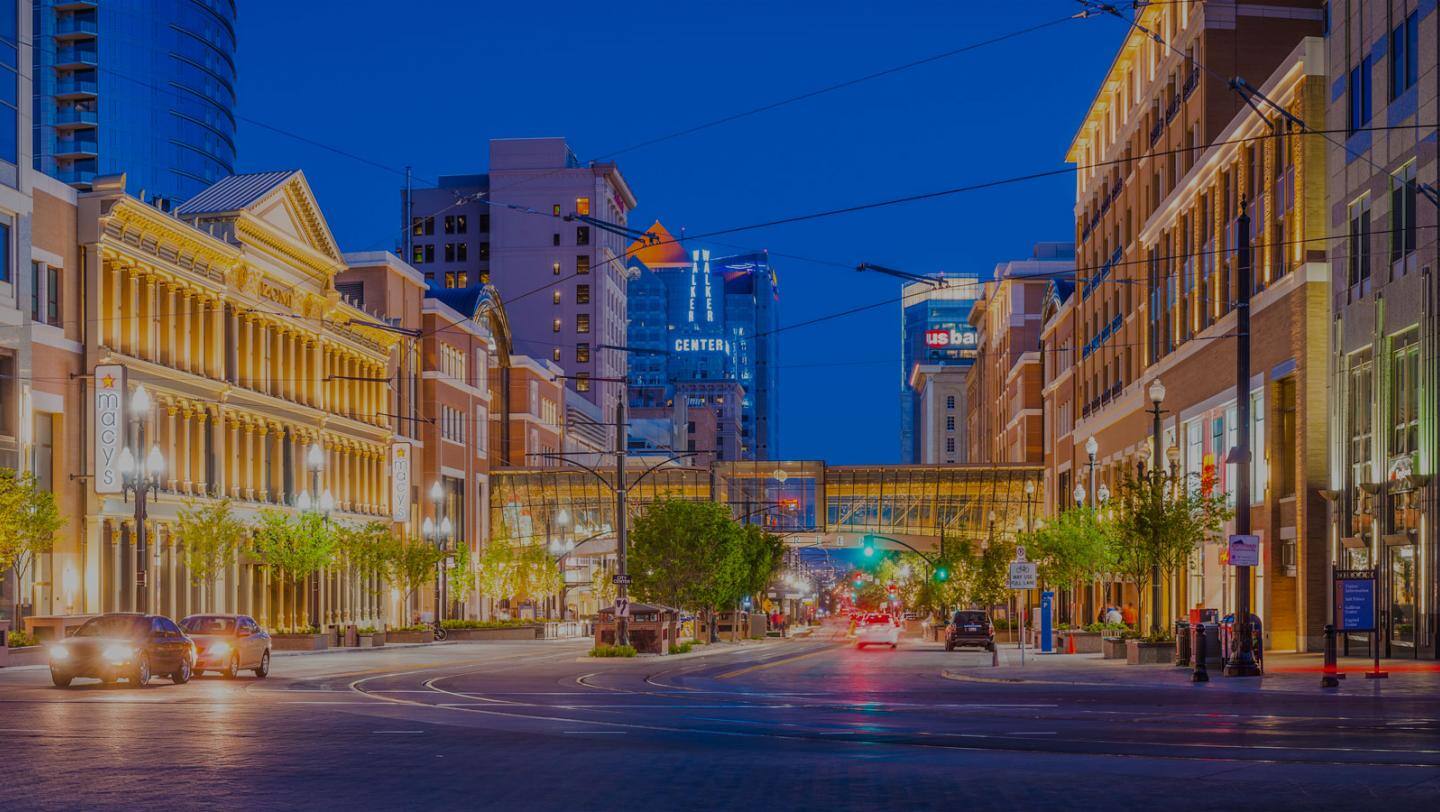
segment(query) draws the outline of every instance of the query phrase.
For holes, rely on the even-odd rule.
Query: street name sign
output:
[[[1260,563],[1260,540],[1258,535],[1246,535],[1236,534],[1229,537],[1228,562],[1231,566],[1245,566],[1258,567]]]
[[[1037,582],[1037,567],[1035,563],[1023,561],[1017,561],[1010,564],[1008,581],[1010,589],[1023,590],[1036,588]]]
[[[630,585],[632,582],[632,577],[628,574],[617,574],[612,577],[612,583],[616,585]]]

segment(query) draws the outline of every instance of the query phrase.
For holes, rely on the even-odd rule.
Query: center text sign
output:
[[[95,428],[93,450],[94,490],[99,494],[121,493],[123,489],[122,472],[119,465],[119,456],[125,444],[126,368],[119,365],[100,365],[95,368],[94,378],[95,386],[94,413]]]
[[[391,494],[392,520],[398,523],[407,523],[410,518],[411,447],[409,443],[398,442],[391,446]]]

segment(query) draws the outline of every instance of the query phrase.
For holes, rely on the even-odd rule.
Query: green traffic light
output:
[[[947,581],[949,576],[948,569],[942,567],[937,569],[935,573],[935,579],[938,581]]]
[[[873,539],[867,536],[864,543],[863,553],[865,557],[872,557],[875,553],[875,548]]]

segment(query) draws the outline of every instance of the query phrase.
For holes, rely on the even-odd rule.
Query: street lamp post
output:
[[[1025,481],[1024,491],[1026,499],[1027,517],[1027,523],[1026,528],[1028,533],[1034,533],[1033,508],[1037,488],[1034,479]]]
[[[136,552],[135,607],[138,612],[148,612],[149,585],[147,580],[148,554],[148,536],[146,524],[149,498],[158,494],[165,461],[157,445],[152,445],[148,453],[144,452],[146,423],[150,414],[151,400],[144,386],[140,384],[130,397],[129,410],[137,448],[146,454],[142,460],[137,458],[128,446],[122,449],[118,462],[122,475],[122,495],[127,498],[134,493],[135,548]]]
[[[1152,463],[1154,474],[1157,480],[1165,475],[1162,458],[1162,438],[1163,428],[1161,404],[1166,394],[1165,386],[1158,377],[1153,380],[1148,388],[1148,394],[1153,407],[1148,410],[1152,416]],[[1160,580],[1160,568],[1158,564],[1152,568],[1152,632],[1160,632],[1160,617],[1162,610],[1162,596]]]
[[[447,552],[450,539],[453,533],[453,524],[450,518],[444,515],[444,503],[445,491],[438,479],[428,492],[434,508],[435,519],[426,518],[422,525],[422,535],[443,553]],[[446,556],[442,555],[437,558],[436,567],[435,600],[434,623],[440,629],[444,613],[444,584],[446,568]]]
[[[1088,458],[1088,472],[1090,495],[1090,502],[1093,508],[1096,506],[1096,489],[1095,468],[1098,451],[1098,442],[1093,435],[1086,440],[1085,447]]]
[[[1249,535],[1251,527],[1250,417],[1251,413],[1250,386],[1250,304],[1252,285],[1252,262],[1250,240],[1250,219],[1246,212],[1246,203],[1242,198],[1237,223],[1237,267],[1236,336],[1237,340],[1235,394],[1237,411],[1237,441],[1229,461],[1236,465],[1235,534]],[[1225,676],[1260,676],[1260,670],[1253,651],[1253,628],[1251,622],[1250,566],[1236,566],[1236,593],[1235,630],[1237,651],[1226,663],[1224,671]]]
[[[322,491],[321,480],[325,458],[323,449],[318,442],[310,445],[306,455],[306,466],[311,476],[311,491],[300,493],[296,500],[296,505],[302,513],[318,514],[322,521],[328,521],[329,516],[336,506],[332,492],[327,488]],[[320,573],[316,572],[310,576],[309,624],[313,628],[319,628],[321,620],[319,603],[320,583]]]

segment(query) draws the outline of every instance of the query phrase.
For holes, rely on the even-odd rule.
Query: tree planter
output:
[[[384,633],[375,633],[371,634],[361,633],[358,636],[359,641],[358,648],[366,648],[383,647],[385,642],[385,637]]]
[[[427,629],[418,631],[399,631],[387,630],[384,634],[385,643],[398,644],[425,643],[434,641],[434,632]]]
[[[488,629],[447,629],[448,639],[462,641],[507,640],[530,640],[543,638],[544,630],[543,625],[530,625]]]
[[[12,667],[31,665],[43,665],[48,663],[48,652],[46,647],[42,645],[8,648],[8,656],[3,664]]]
[[[324,650],[329,647],[330,634],[292,633],[278,633],[272,635],[272,649],[279,651],[315,651]]]
[[[1128,665],[1162,664],[1173,664],[1174,642],[1149,642],[1136,639],[1126,640],[1126,660]]]
[[[1104,659],[1127,659],[1126,643],[1126,639],[1117,637],[1101,637],[1101,651]]]
[[[1069,653],[1072,640],[1074,647],[1074,653],[1081,654],[1087,654],[1102,653],[1101,636],[1099,632],[1088,632],[1080,630],[1067,630],[1059,632],[1058,637],[1057,650],[1063,653]]]

